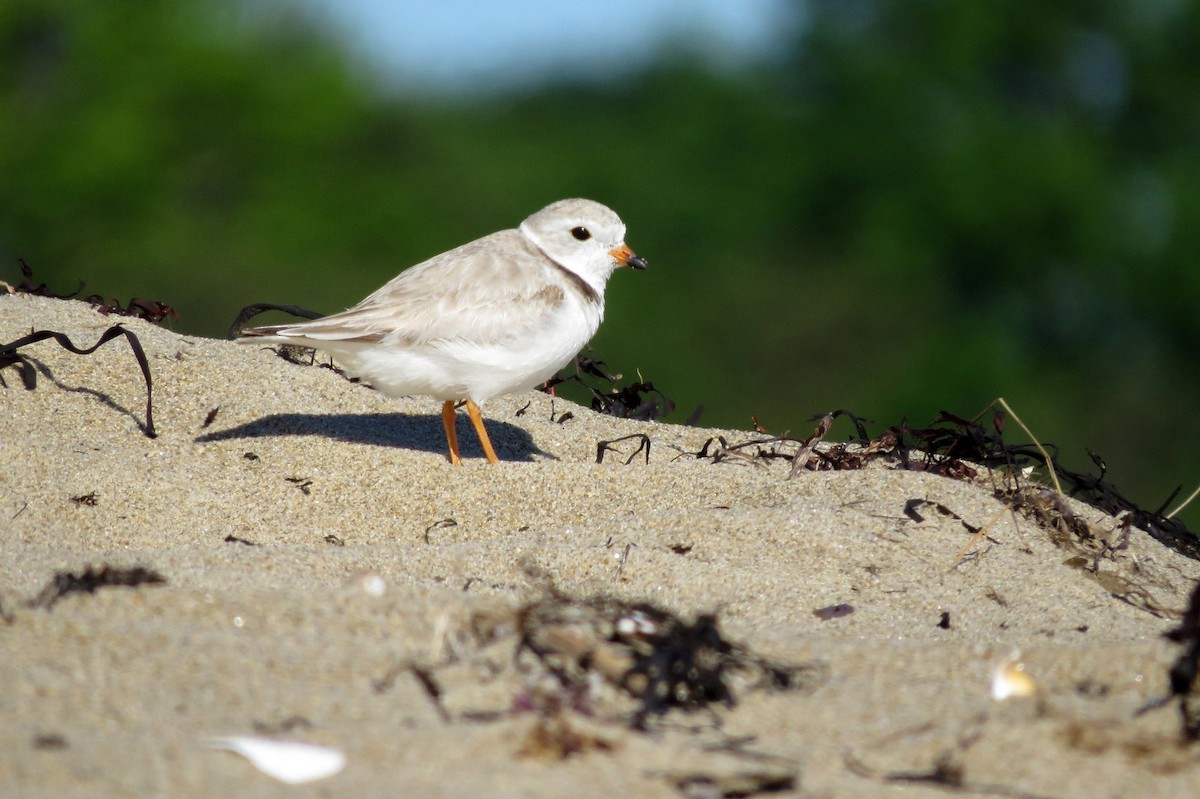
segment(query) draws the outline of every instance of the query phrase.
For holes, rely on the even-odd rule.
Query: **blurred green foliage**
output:
[[[948,3],[931,0],[812,0],[788,56],[721,75],[680,49],[634,79],[558,84],[463,101],[398,96],[374,84],[334,39],[300,16],[251,13],[231,0],[113,2],[6,0],[0,15],[0,276],[16,277],[18,256],[59,291],[86,280],[90,291],[163,300],[179,308],[183,332],[219,336],[241,305],[267,300],[333,311],[351,305],[408,264],[521,219],[554,198],[586,195],[615,207],[628,222],[630,244],[651,261],[651,272],[617,275],[609,289],[609,318],[593,345],[611,368],[651,379],[680,405],[678,421],[703,402],[706,424],[747,427],[753,414],[771,431],[807,434],[810,415],[841,406],[881,422],[927,423],[940,408],[969,416],[1002,394],[1044,439],[1062,444],[1067,465],[1089,466],[1084,446],[1104,454],[1116,485],[1142,504],[1156,507],[1175,486],[1200,480],[1197,347],[1200,343],[1200,271],[1194,262],[1200,225],[1200,10],[1195,2]],[[1200,507],[1184,517],[1200,528]]]

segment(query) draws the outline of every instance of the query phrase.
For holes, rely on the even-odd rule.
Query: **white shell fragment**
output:
[[[347,762],[345,754],[337,749],[304,743],[281,741],[251,736],[224,736],[208,740],[208,744],[211,748],[231,751],[243,756],[262,772],[282,782],[289,784],[299,784],[329,777],[341,771]]]
[[[364,572],[357,575],[356,581],[360,589],[369,596],[374,597],[380,597],[384,595],[386,591],[386,582],[382,576],[373,572]]]
[[[1037,687],[1033,679],[1025,670],[1025,664],[1020,660],[1021,654],[1018,649],[994,668],[992,677],[991,688],[992,697],[997,701],[1001,701],[1011,698],[1029,697],[1036,693]]]

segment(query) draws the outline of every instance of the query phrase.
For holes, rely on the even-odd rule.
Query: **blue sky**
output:
[[[380,72],[403,87],[459,91],[511,86],[565,74],[573,77],[618,75],[643,67],[666,48],[682,45],[707,56],[715,65],[736,64],[773,51],[793,21],[800,3],[783,0],[596,0],[584,3],[567,0],[522,0],[518,2],[487,2],[483,0],[445,0],[436,3],[407,0],[258,0],[275,6],[308,7],[342,31],[342,35]]]

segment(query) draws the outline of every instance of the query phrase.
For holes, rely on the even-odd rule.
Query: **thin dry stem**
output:
[[[989,410],[993,408],[998,404],[1014,419],[1029,438],[1042,456],[1055,490],[1061,496],[1064,495],[1051,458],[1049,454],[1030,430],[1003,397],[998,397],[990,403],[971,421],[975,423]]]
[[[963,559],[975,545],[997,522],[1004,514],[1011,512],[1011,508],[1004,507],[999,510],[983,525],[974,533],[966,545],[956,554],[950,567],[950,571],[957,567],[961,563]]]
[[[1199,484],[1188,497],[1172,510],[1166,514],[1165,518],[1170,519],[1174,517],[1191,503],[1200,493],[1200,486]]]

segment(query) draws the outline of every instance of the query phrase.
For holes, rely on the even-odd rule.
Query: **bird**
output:
[[[604,316],[604,291],[609,278],[617,268],[647,269],[647,262],[625,243],[626,226],[614,211],[593,200],[575,198],[556,201],[529,216],[516,228],[492,233],[411,266],[353,307],[309,322],[249,328],[241,332],[237,342],[297,345],[327,352],[348,375],[356,377],[388,396],[429,396],[443,401],[441,414],[452,465],[462,466],[456,430],[457,408],[464,404],[489,464],[499,463],[483,421],[482,410],[487,401],[542,385],[575,357],[596,332]]]

